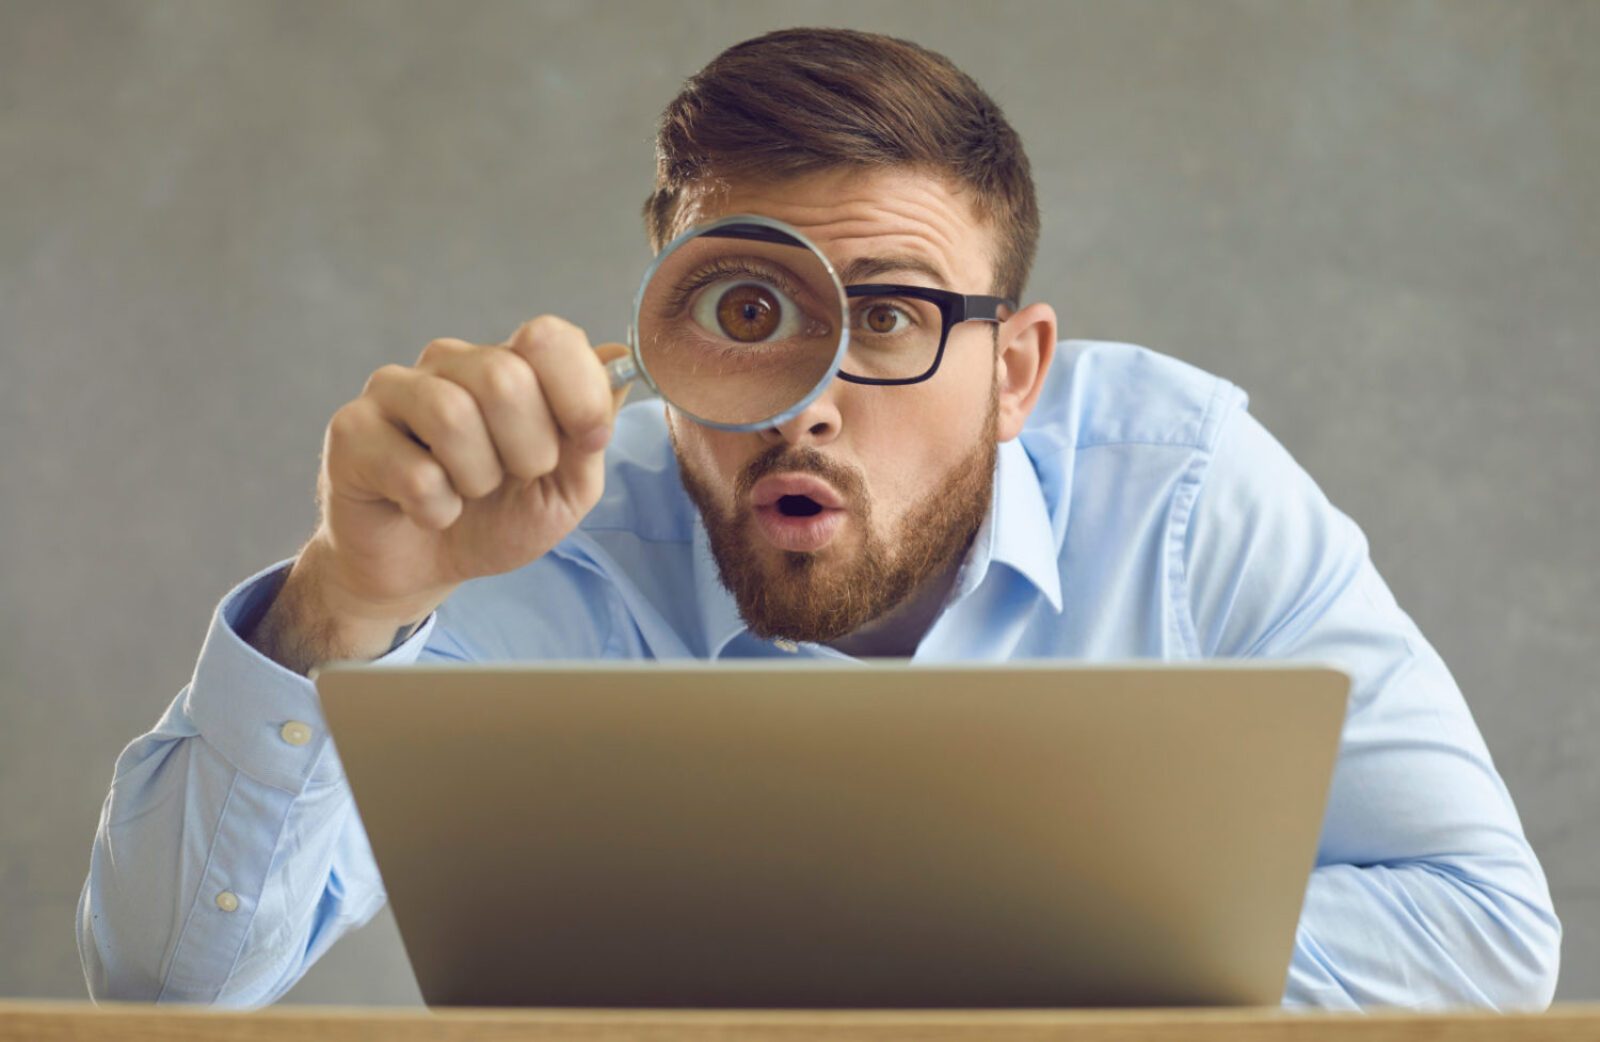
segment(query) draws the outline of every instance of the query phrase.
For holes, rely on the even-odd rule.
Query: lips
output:
[[[749,494],[757,529],[777,549],[793,552],[809,552],[819,550],[834,538],[849,516],[842,496],[824,480],[810,474],[791,473],[770,475],[757,482]]]
[[[775,506],[779,500],[788,497],[804,497],[813,501],[824,510],[842,509],[844,505],[842,497],[825,481],[813,475],[796,473],[770,475],[758,481],[752,489],[750,497],[753,506],[758,509]]]

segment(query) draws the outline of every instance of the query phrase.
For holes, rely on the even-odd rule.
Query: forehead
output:
[[[948,179],[912,169],[894,168],[859,171],[836,171],[771,182],[748,180],[708,182],[685,193],[673,233],[698,223],[733,214],[758,214],[788,223],[811,239],[850,283],[878,279],[938,284],[966,293],[985,291],[992,279],[995,239],[992,223],[978,216],[971,193]],[[918,278],[895,275],[920,271]],[[852,267],[865,277],[850,277]]]

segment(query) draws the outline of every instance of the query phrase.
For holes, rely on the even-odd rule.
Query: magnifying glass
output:
[[[646,270],[635,302],[629,354],[607,364],[613,390],[640,379],[679,411],[702,425],[730,431],[754,431],[779,425],[799,414],[833,379],[848,347],[849,326],[846,293],[831,264],[800,232],[776,220],[757,216],[732,216],[691,228],[672,241]]]

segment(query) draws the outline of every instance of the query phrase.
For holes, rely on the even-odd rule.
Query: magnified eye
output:
[[[696,322],[712,334],[744,343],[756,343],[795,336],[799,331],[801,315],[798,306],[783,292],[768,284],[749,281],[730,282],[724,281],[707,286],[695,301],[692,314]]]

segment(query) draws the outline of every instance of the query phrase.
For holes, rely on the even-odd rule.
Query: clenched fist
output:
[[[628,352],[620,343],[592,347],[581,329],[548,315],[525,324],[504,344],[488,346],[447,339],[432,341],[413,367],[385,366],[372,375],[361,395],[337,410],[328,427],[319,482],[320,521],[272,606],[246,639],[283,665],[302,672],[334,659],[369,659],[387,652],[466,579],[511,571],[540,557],[569,534],[598,500],[603,488],[603,453],[625,391],[613,392],[603,363]]]

